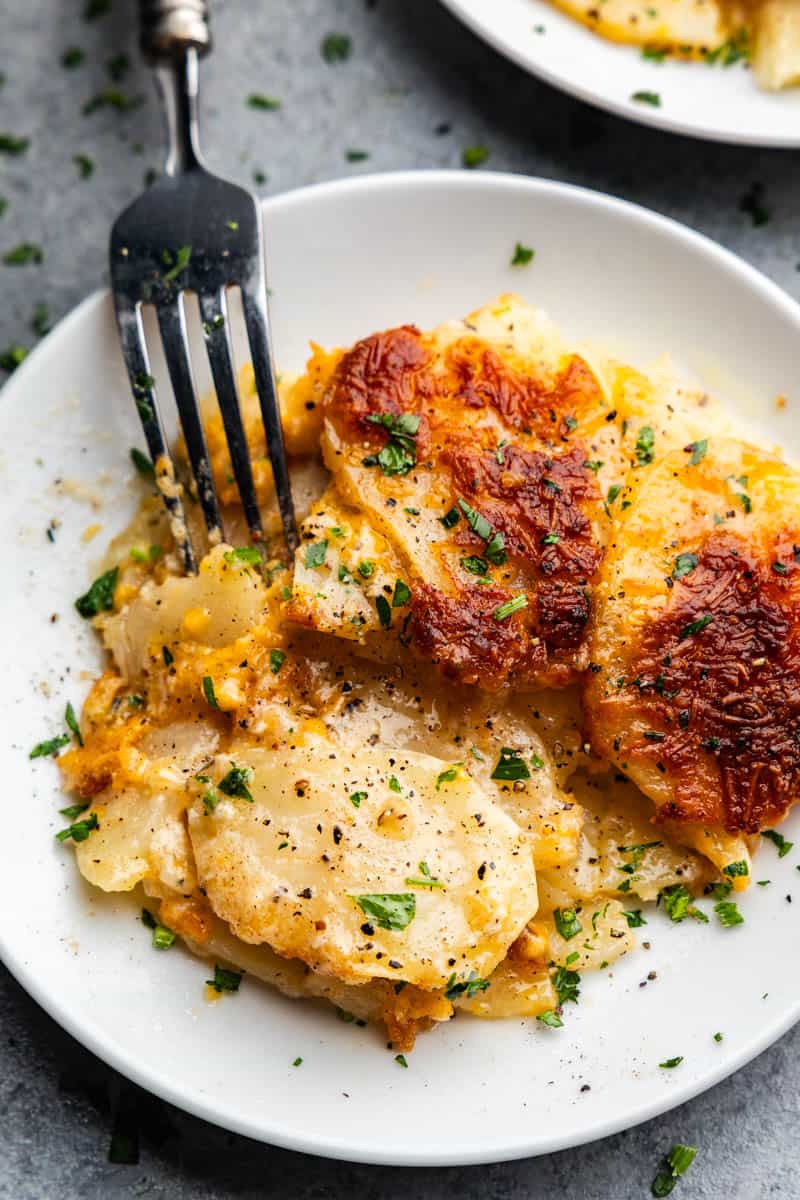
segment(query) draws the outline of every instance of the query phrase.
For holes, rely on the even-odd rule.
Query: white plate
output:
[[[108,535],[123,525],[132,506],[128,449],[138,439],[107,295],[93,295],[61,324],[11,378],[0,404],[3,556],[0,620],[6,646],[0,695],[4,828],[0,890],[0,954],[27,990],[79,1041],[137,1082],[192,1112],[241,1133],[291,1148],[354,1160],[401,1164],[463,1164],[536,1154],[586,1142],[665,1111],[714,1083],[764,1049],[800,1016],[800,957],[785,950],[796,943],[800,908],[783,899],[798,883],[794,854],[781,860],[767,843],[758,855],[757,877],[775,881],[741,901],[747,924],[737,929],[671,923],[654,913],[646,931],[653,949],[629,955],[609,974],[588,978],[561,1031],[519,1021],[484,1023],[464,1017],[420,1038],[407,1071],[399,1068],[375,1031],[340,1023],[326,1007],[290,1002],[245,977],[240,994],[209,1006],[202,997],[208,968],[182,951],[154,952],[132,901],[97,894],[79,881],[71,851],[52,838],[62,823],[56,768],[49,760],[28,761],[30,746],[61,729],[65,701],[80,702],[98,658],[93,636],[73,611],[72,599],[84,590]],[[427,325],[468,310],[513,287],[576,334],[608,339],[642,362],[668,348],[715,386],[728,377],[733,395],[761,397],[760,429],[798,456],[800,309],[766,279],[706,239],[644,210],[583,190],[510,176],[434,173],[392,175],[317,186],[266,203],[276,344],[281,366],[300,368],[308,338],[335,345],[401,321]],[[53,492],[53,479],[81,479],[104,496],[102,511]],[[514,270],[508,265],[516,239],[536,248],[532,266]],[[86,547],[80,533],[95,520],[104,523],[98,539]],[[676,1070],[659,1070],[658,1063],[678,1054],[686,1061]],[[54,515],[63,520],[51,545],[44,530]],[[790,401],[781,413],[772,402],[781,391]],[[651,969],[659,978],[639,987]]]
[[[563,90],[613,113],[670,131],[723,142],[774,147],[800,147],[800,88],[776,94],[760,90],[744,64],[726,68],[675,61],[659,63],[644,59],[639,49],[612,43],[596,35],[543,0],[441,0],[445,5],[498,51],[528,71]],[[638,91],[656,91],[662,98],[658,108],[630,99]]]

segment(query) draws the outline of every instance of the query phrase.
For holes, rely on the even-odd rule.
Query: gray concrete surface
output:
[[[574,181],[629,198],[677,218],[725,243],[800,299],[800,162],[795,154],[708,145],[654,132],[596,112],[532,80],[481,44],[432,0],[219,0],[213,4],[217,51],[204,69],[204,131],[211,165],[247,183],[257,170],[269,175],[264,194],[360,171],[459,166],[462,147],[482,142],[490,149],[489,167]],[[659,1157],[677,1140],[699,1146],[698,1160],[674,1194],[687,1200],[776,1198],[792,1200],[800,1195],[796,1162],[800,1141],[800,1029],[790,1034],[744,1071],[669,1115],[601,1143],[541,1159],[481,1168],[409,1171],[336,1164],[276,1150],[224,1133],[149,1097],[107,1069],[49,1021],[0,967],[0,1200],[135,1197],[216,1200],[230,1196],[308,1200],[462,1196],[467,1200],[612,1200],[646,1197]],[[159,166],[160,129],[150,81],[137,61],[130,26],[132,0],[112,0],[110,13],[88,23],[81,18],[86,0],[1,0],[0,5],[0,130],[31,137],[31,147],[23,157],[0,156],[0,193],[9,203],[0,220],[0,252],[26,240],[42,244],[45,259],[40,266],[0,267],[0,353],[11,343],[32,346],[32,309],[45,300],[55,320],[105,280],[105,246],[111,219],[139,190],[146,169]],[[145,103],[130,114],[106,107],[84,117],[83,102],[109,86],[106,63],[127,52],[132,66],[118,87]],[[332,67],[319,56],[320,39],[335,30],[354,39],[349,61]],[[112,1165],[107,1154],[114,1127],[139,1141],[138,1165]],[[738,205],[753,183],[761,184],[769,221],[758,228]],[[256,112],[245,106],[251,90],[280,97],[280,112]],[[59,64],[68,46],[84,48],[87,60],[71,71]],[[82,182],[72,160],[78,153],[92,157],[95,173]],[[370,151],[369,161],[350,165],[344,152],[352,146]]]

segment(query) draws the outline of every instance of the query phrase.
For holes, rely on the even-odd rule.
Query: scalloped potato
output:
[[[606,970],[635,946],[643,905],[661,903],[671,919],[709,920],[701,896],[748,886],[753,835],[793,804],[799,765],[794,734],[800,663],[795,647],[800,479],[775,457],[739,441],[721,405],[662,360],[646,372],[565,341],[542,312],[504,295],[470,316],[425,334],[409,325],[370,336],[348,350],[314,351],[306,374],[281,386],[294,479],[302,481],[302,540],[293,564],[260,549],[228,543],[209,548],[195,577],[181,577],[165,520],[149,497],[131,526],[111,544],[95,625],[110,659],[87,696],[76,742],[58,759],[65,783],[81,799],[68,830],[84,878],[106,892],[142,888],[163,924],[198,955],[270,983],[288,996],[324,999],[349,1020],[382,1023],[394,1047],[410,1050],[417,1034],[460,1012],[483,1018],[538,1018],[557,1029],[587,970]],[[208,404],[209,444],[233,543],[243,522],[227,474],[223,434]],[[255,399],[248,393],[243,407],[251,448],[262,451]],[[268,505],[272,483],[265,468],[258,477],[260,499]]]

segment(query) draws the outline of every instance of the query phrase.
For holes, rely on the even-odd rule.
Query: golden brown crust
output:
[[[422,472],[441,500],[441,516],[455,505],[460,519],[435,549],[441,573],[433,584],[425,575],[412,581],[413,619],[404,633],[405,641],[436,662],[447,676],[495,690],[511,682],[565,684],[586,664],[585,633],[591,606],[591,582],[603,555],[595,523],[603,510],[596,480],[586,461],[590,451],[579,441],[581,415],[595,415],[603,394],[591,370],[579,356],[569,356],[561,372],[525,371],[470,334],[455,340],[440,354],[415,327],[405,326],[365,338],[343,356],[326,401],[326,417],[358,464],[366,466],[390,436],[374,417],[408,413],[420,420],[414,439],[416,465],[407,480]],[[501,538],[503,553],[480,571],[463,570],[463,558],[484,559],[487,541],[471,526],[464,504],[477,512]],[[524,598],[524,608],[506,619],[495,616],[499,607],[514,598]],[[397,504],[386,481],[387,505]]]
[[[491,587],[464,588],[454,597],[424,583],[415,586],[412,602],[413,624],[411,628],[416,648],[440,667],[445,675],[467,684],[476,684],[488,690],[500,690],[517,672],[526,679],[546,668],[546,656],[543,645],[533,640],[529,627],[530,615],[526,609],[514,614],[504,621],[497,621],[493,615],[499,606],[511,599],[511,593],[504,589]]]
[[[659,808],[658,819],[722,824],[729,832],[755,833],[782,820],[800,789],[800,552],[789,537],[779,540],[769,561],[755,553],[741,537],[721,532],[711,534],[697,554],[697,566],[675,583],[665,612],[645,630],[620,697],[628,696],[653,729],[628,750],[632,759],[648,759],[669,773],[674,782],[673,799]]]

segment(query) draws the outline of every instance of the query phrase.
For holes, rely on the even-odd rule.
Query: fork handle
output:
[[[192,48],[200,57],[211,49],[208,6],[205,0],[139,0],[140,30],[140,42],[142,51],[146,58],[155,63],[176,59]]]

